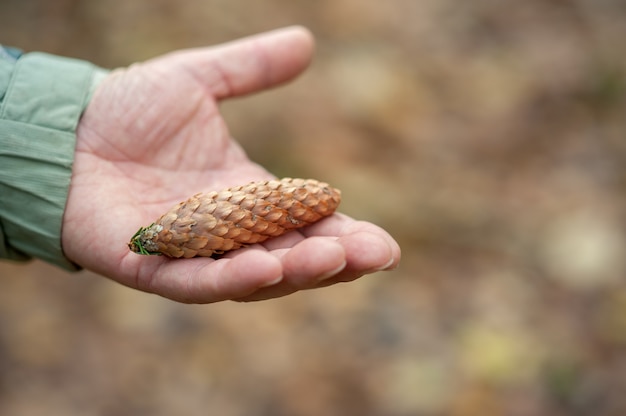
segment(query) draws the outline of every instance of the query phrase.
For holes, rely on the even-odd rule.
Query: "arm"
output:
[[[104,73],[92,65],[85,62],[39,53],[22,54],[18,51],[0,48],[0,257],[21,260],[37,257],[67,269],[76,269],[74,265],[64,257],[61,247],[62,216],[69,188],[75,143],[75,131],[79,117],[86,105],[93,87]]]

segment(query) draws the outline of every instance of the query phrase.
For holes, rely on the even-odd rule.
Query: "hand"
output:
[[[298,232],[292,232],[273,240],[228,253],[222,259],[196,258],[183,260],[152,256],[140,256],[128,250],[127,243],[138,228],[149,224],[175,204],[200,191],[208,191],[273,177],[265,169],[251,162],[230,135],[217,106],[220,100],[266,89],[289,80],[303,71],[310,61],[314,48],[312,36],[303,28],[290,28],[264,34],[216,47],[179,51],[111,73],[98,87],[78,126],[75,160],[63,224],[62,243],[66,256],[75,263],[131,287],[187,303],[207,303],[231,299],[245,301],[268,299],[307,289],[353,280],[367,273],[394,268],[400,260],[400,247],[385,231],[370,223],[356,221],[344,215],[336,214]]]

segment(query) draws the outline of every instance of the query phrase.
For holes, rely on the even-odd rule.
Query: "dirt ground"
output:
[[[233,134],[253,158],[280,176],[315,177],[343,189],[343,212],[382,225],[397,238],[403,250],[402,264],[395,272],[373,275],[352,283],[261,303],[188,306],[134,291],[88,272],[70,274],[41,263],[0,263],[0,415],[118,415],[324,416],[626,415],[626,119],[626,2],[615,0],[454,1],[450,0],[327,0],[315,2],[216,0],[56,0],[1,0],[0,5],[0,43],[86,59],[108,68],[123,66],[176,49],[214,44],[282,26],[301,24],[311,29],[318,39],[317,57],[306,75],[280,89],[223,104]]]

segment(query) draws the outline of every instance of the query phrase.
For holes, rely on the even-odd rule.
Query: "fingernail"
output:
[[[346,267],[347,264],[348,263],[344,261],[340,266],[333,270],[327,272],[321,275],[316,279],[317,283],[332,277],[339,273],[340,272]]]
[[[388,269],[389,269],[394,262],[394,258],[392,257],[387,263],[380,267],[375,270],[378,271],[384,271]]]
[[[282,274],[275,279],[267,282],[260,286],[260,288],[262,288],[272,286],[282,281],[283,277]]]

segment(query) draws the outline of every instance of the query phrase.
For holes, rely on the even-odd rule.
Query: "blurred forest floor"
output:
[[[383,225],[398,239],[404,252],[401,266],[394,272],[370,276],[353,283],[257,304],[182,305],[122,287],[87,271],[71,275],[40,263],[0,263],[0,415],[219,415],[223,416],[444,415],[626,415],[626,66],[626,2],[615,0],[454,1],[450,0],[331,0],[312,2],[218,0],[111,0],[3,0],[0,4],[0,43],[86,59],[105,67],[125,66],[174,49],[214,44],[290,24],[309,26],[318,39],[317,57],[307,74],[284,88],[223,104],[233,134],[254,158],[279,176],[313,177],[330,182],[344,191],[343,212]]]

